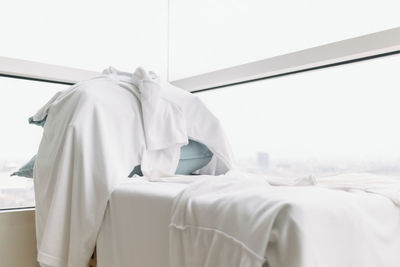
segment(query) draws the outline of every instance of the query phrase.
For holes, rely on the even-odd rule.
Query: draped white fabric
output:
[[[346,175],[319,179],[311,177],[293,180],[272,179],[260,176],[231,172],[224,176],[215,177],[205,176],[187,187],[177,196],[173,207],[170,228],[170,267],[218,267],[222,266],[239,267],[261,267],[265,263],[270,267],[352,267],[356,266],[371,267],[381,266],[390,267],[400,266],[400,207],[400,182],[373,175],[364,174]]]
[[[125,180],[134,167],[141,163],[143,173],[150,179],[174,174],[179,158],[180,147],[187,143],[188,138],[204,143],[214,154],[212,161],[199,172],[218,175],[232,169],[232,155],[219,122],[207,109],[197,97],[166,83],[161,83],[156,75],[139,68],[134,74],[124,73],[109,67],[100,77],[78,83],[70,88],[57,94],[42,108],[34,116],[34,120],[39,121],[47,117],[34,171],[38,260],[43,265],[76,267],[85,266],[93,250],[109,197],[114,188]]]

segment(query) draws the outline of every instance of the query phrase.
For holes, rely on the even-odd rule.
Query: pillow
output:
[[[175,173],[177,174],[188,175],[201,168],[208,164],[211,160],[213,153],[204,145],[198,142],[189,139],[189,143],[181,148],[181,154],[177,169]],[[17,171],[11,174],[11,176],[18,176],[30,178],[33,178],[33,170],[36,158],[36,154],[31,160],[24,165]],[[135,174],[141,176],[143,175],[141,170],[140,165],[137,165],[129,175],[130,178]]]
[[[180,160],[177,169],[175,173],[178,174],[188,175],[200,169],[205,166],[211,161],[213,154],[205,145],[190,139],[188,145],[182,147],[181,149]]]
[[[17,171],[11,174],[11,176],[18,176],[30,178],[33,178],[33,170],[36,158],[36,155],[35,155],[24,165]]]
[[[39,126],[44,127],[47,117],[47,115],[44,119],[40,121],[35,121],[33,117],[33,116],[28,119],[29,124],[33,124]]]
[[[175,174],[188,175],[192,174],[195,171],[200,169],[205,166],[211,161],[213,154],[206,146],[198,142],[189,139],[189,143],[186,145],[181,147],[180,159]],[[141,176],[143,175],[140,166],[138,164],[130,174],[129,177],[131,177],[135,174]]]
[[[195,171],[200,169],[205,166],[211,161],[213,154],[206,146],[198,142],[191,140],[189,140],[188,144],[182,147],[181,146],[180,160],[177,167],[176,174],[187,175],[191,174]],[[29,178],[33,178],[33,170],[36,158],[36,154],[30,161],[21,167],[18,171],[10,175],[13,176],[20,176]],[[30,124],[34,124],[43,127],[46,121],[47,115],[43,120],[39,121],[34,121],[33,117],[30,117],[28,120]],[[131,177],[136,174],[140,176],[143,176],[140,165],[137,165],[129,175],[128,177]]]
[[[11,174],[11,176],[18,176],[22,177],[33,178],[33,170],[36,158],[36,155],[35,155],[24,165],[17,171]],[[32,124],[44,127],[45,122],[47,117],[40,121],[34,121],[33,117],[30,117],[28,120],[29,124]]]

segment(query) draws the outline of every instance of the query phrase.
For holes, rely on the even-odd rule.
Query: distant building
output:
[[[268,153],[264,152],[257,152],[257,159],[258,167],[263,170],[267,170],[269,168],[270,162],[270,158]]]

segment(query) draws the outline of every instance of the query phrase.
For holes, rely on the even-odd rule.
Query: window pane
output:
[[[42,135],[42,128],[37,126],[28,124],[28,119],[58,91],[68,87],[65,85],[0,77],[0,112],[1,116],[0,147],[0,209],[4,209],[26,207],[30,207],[34,206],[33,180],[16,176],[9,176],[27,162],[36,154]]]
[[[400,26],[400,17],[397,12],[400,8],[400,0],[340,0],[332,1],[310,0],[290,0],[276,1],[254,0],[239,1],[223,0],[216,1],[212,0],[171,0],[170,47],[170,80],[174,80],[271,57],[350,38]]]
[[[400,176],[400,126],[398,117],[400,113],[400,77],[398,73],[400,66],[400,55],[395,55],[372,60],[286,76],[209,91],[198,94],[218,117],[224,125],[236,156],[242,168],[251,171],[262,171],[270,174],[288,176],[317,175],[328,175],[349,172],[368,172]]]
[[[167,1],[150,0],[146,1],[136,1],[116,0],[112,1],[96,0],[71,0],[65,1],[43,0],[2,0],[0,11],[0,27],[1,33],[0,52],[3,56],[96,71],[100,71],[111,65],[127,71],[133,71],[139,65],[162,74],[165,70],[166,54],[166,33]]]

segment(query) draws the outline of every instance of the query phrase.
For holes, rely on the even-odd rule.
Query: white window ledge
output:
[[[227,68],[170,82],[176,86],[192,92],[210,89],[261,79],[272,77],[318,68],[360,60],[399,52],[400,50],[400,27],[366,35],[328,44],[295,52],[228,68]]]

